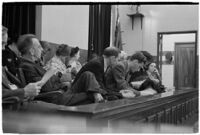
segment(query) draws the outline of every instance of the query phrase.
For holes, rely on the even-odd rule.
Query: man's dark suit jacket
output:
[[[119,62],[114,66],[108,69],[108,70],[105,76],[106,88],[107,88],[113,91],[119,92],[120,90],[127,89],[132,89],[129,85],[127,81],[128,65],[127,61],[122,61],[124,62]]]
[[[23,88],[19,88],[15,90],[11,90],[10,86],[8,85],[12,83],[8,80],[5,69],[3,67],[2,69],[2,99],[9,97],[16,96],[20,98],[21,99],[25,98],[24,97],[24,89]]]
[[[10,72],[14,75],[16,76],[17,74],[17,68],[15,68],[19,66],[19,60],[17,55],[7,46],[6,45],[5,50],[2,50],[2,65],[7,67]]]
[[[19,66],[22,70],[24,74],[26,82],[26,84],[34,82],[40,81],[46,72],[46,70],[41,66],[40,65],[33,62],[24,58],[21,58],[20,66]],[[54,76],[51,77],[42,88],[41,91],[42,92],[48,92],[57,90],[61,89],[62,84],[61,86],[60,78],[54,75]]]
[[[99,57],[99,58],[94,59],[85,64],[77,74],[73,82],[72,86],[76,83],[79,78],[80,78],[81,74],[87,71],[88,71],[94,74],[94,75],[96,79],[96,80],[100,86],[99,93],[103,94],[103,95],[107,94],[107,90],[105,86],[104,71],[104,61],[103,57]]]
[[[77,74],[74,80],[72,85],[75,84],[78,79],[79,79],[80,75],[86,71],[90,71],[91,72],[95,75],[95,77],[99,84],[102,89],[104,89],[105,88],[104,83],[104,61],[103,57],[100,57],[100,58],[89,61],[87,64],[85,64]]]
[[[129,83],[132,82],[138,81],[142,81],[148,78],[148,76],[147,72],[141,69],[140,70],[133,73],[131,73],[131,77],[129,81]]]

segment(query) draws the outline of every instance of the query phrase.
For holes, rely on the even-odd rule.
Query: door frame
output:
[[[187,44],[194,44],[194,48],[195,46],[195,42],[175,42],[174,47],[174,79],[173,77],[174,81],[174,87],[175,85],[175,67],[176,63],[175,58],[176,50],[176,46]],[[195,69],[196,71],[196,63],[195,64],[194,67],[195,65],[194,69],[195,67],[194,72],[196,73]],[[196,81],[194,83],[194,89],[196,86]],[[195,58],[194,56],[194,61],[196,62],[196,56]],[[195,54],[196,52],[196,47],[195,49]],[[197,74],[193,74],[195,75]],[[196,76],[195,77],[196,80]]]
[[[196,73],[197,75],[197,51],[198,35],[198,31],[194,30],[190,30],[192,31],[177,31],[161,32],[157,32],[157,67],[159,71],[162,71],[162,57],[159,56],[161,56],[163,51],[162,50],[163,46],[162,42],[160,42],[163,37],[163,35],[178,34],[195,34],[195,72],[194,70],[195,74],[195,80],[197,80],[198,75],[197,77]],[[198,84],[197,81],[195,81],[195,88],[199,87],[196,85]],[[161,75],[162,78],[162,72],[160,73]]]

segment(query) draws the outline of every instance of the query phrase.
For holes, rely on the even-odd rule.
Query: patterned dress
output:
[[[68,71],[65,65],[61,60],[59,57],[55,56],[50,60],[48,61],[44,68],[46,70],[50,70],[51,69],[56,70],[55,74],[57,74],[59,72],[63,74],[67,73]]]

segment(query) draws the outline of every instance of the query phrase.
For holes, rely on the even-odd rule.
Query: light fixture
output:
[[[132,20],[132,29],[133,31],[134,23],[134,19],[139,18],[140,18],[141,22],[141,30],[142,28],[143,19],[144,15],[143,14],[139,12],[139,9],[140,5],[136,5],[136,12],[135,13],[127,14],[127,16],[129,16]]]

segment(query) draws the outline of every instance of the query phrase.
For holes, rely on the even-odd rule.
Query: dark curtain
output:
[[[11,40],[16,40],[17,37],[22,34],[26,34],[28,33],[35,34],[35,20],[36,10],[36,6],[32,4],[28,4],[22,3],[24,4],[16,3],[3,3],[3,12],[2,21],[2,25],[8,28],[8,34],[10,39],[11,37]]]
[[[104,49],[110,45],[110,32],[111,14],[111,5],[105,5],[99,4],[97,5],[90,5],[89,10],[89,31],[88,54],[88,58],[90,58],[91,54],[94,53],[95,53],[100,56],[101,55],[102,55]]]

